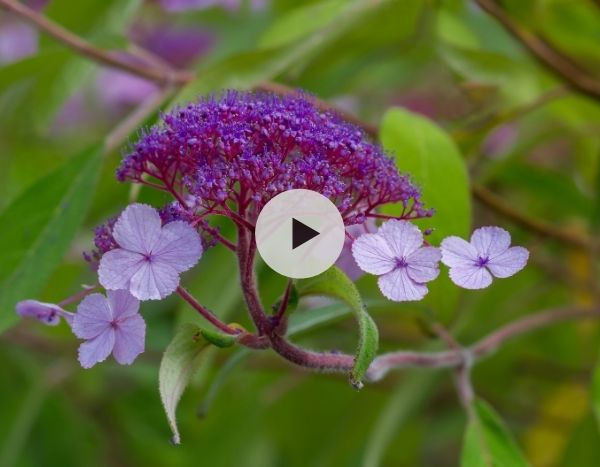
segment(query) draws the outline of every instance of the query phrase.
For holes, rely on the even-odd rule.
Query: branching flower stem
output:
[[[202,306],[181,286],[177,292],[208,321],[225,333],[239,335],[238,343],[254,349],[272,348],[285,359],[305,368],[324,371],[349,372],[354,363],[354,356],[330,352],[313,352],[297,346],[286,339],[265,313],[259,296],[253,267],[256,247],[253,236],[253,225],[238,221],[238,243],[236,247],[243,293],[252,318],[258,330],[258,336],[227,325]],[[413,367],[426,368],[463,368],[467,369],[491,354],[511,339],[547,326],[567,321],[600,318],[600,309],[588,309],[568,307],[535,314],[513,322],[495,331],[467,348],[454,348],[438,352],[399,351],[381,355],[373,361],[367,373],[367,381],[379,381],[391,370]],[[106,140],[107,149],[112,150],[144,119],[167,99],[174,88],[187,84],[197,78],[193,72],[186,70],[176,70],[148,60],[145,64],[132,63],[115,54],[102,50],[25,5],[14,0],[0,0],[1,7],[30,22],[71,49],[101,64],[124,70],[162,85],[161,91],[142,106],[116,128]],[[494,0],[477,0],[480,6],[494,17],[544,65],[560,77],[574,89],[596,99],[600,98],[600,83],[565,56],[540,39],[523,30],[515,24]],[[572,246],[589,247],[591,242],[585,237],[577,237],[530,218],[523,213],[508,208],[495,198],[489,196],[475,184],[473,190],[479,199],[493,210],[516,221],[533,232],[555,239]],[[293,89],[281,84],[266,82],[256,88],[282,95],[295,93]],[[361,126],[366,133],[374,137],[378,135],[378,128],[344,112],[338,112],[347,120]],[[462,371],[462,393],[469,394],[468,371]],[[324,101],[316,100],[316,104],[324,110],[338,110]],[[89,293],[89,288],[81,293]]]

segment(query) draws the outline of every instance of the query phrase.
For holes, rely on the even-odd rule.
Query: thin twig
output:
[[[405,351],[393,352],[381,355],[374,360],[367,373],[368,379],[373,382],[382,379],[390,370],[416,367],[433,368],[456,368],[465,364],[466,359],[468,364],[475,364],[493,353],[508,341],[551,325],[557,324],[562,322],[586,319],[600,319],[600,309],[566,307],[530,315],[508,324],[491,333],[469,347],[459,350],[452,350],[437,352],[409,352]]]
[[[594,99],[600,99],[600,80],[592,76],[577,63],[544,40],[514,22],[500,5],[494,0],[474,0],[481,8],[500,22],[505,29],[528,50],[537,61],[554,74],[566,82],[574,89]]]
[[[170,69],[149,67],[144,65],[133,63],[114,54],[103,50],[96,47],[86,40],[62,27],[62,26],[23,4],[13,0],[0,0],[0,6],[33,24],[65,45],[95,61],[103,63],[112,67],[121,69],[162,84],[185,84],[193,79],[193,75],[186,71],[171,71]]]
[[[594,242],[586,235],[563,229],[529,216],[509,204],[500,197],[496,195],[483,186],[476,184],[472,184],[472,192],[475,198],[496,212],[520,225],[528,230],[538,234],[543,237],[554,238],[572,246],[587,249],[591,248]]]
[[[236,329],[231,327],[224,323],[218,318],[209,310],[204,307],[183,287],[179,286],[177,289],[177,293],[189,304],[197,311],[201,314],[200,315],[220,330],[228,334],[233,335],[240,334],[240,329]]]

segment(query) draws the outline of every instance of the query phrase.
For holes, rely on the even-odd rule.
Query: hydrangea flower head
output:
[[[55,304],[42,302],[35,300],[25,300],[17,303],[16,306],[16,311],[19,316],[26,318],[33,318],[49,326],[57,326],[60,322],[61,318],[64,318],[70,324],[74,315]]]
[[[218,97],[206,98],[162,116],[162,124],[147,130],[124,159],[117,173],[118,179],[144,182],[143,175],[161,184],[181,200],[190,195],[196,197],[198,206],[209,212],[218,209],[227,211],[229,206],[252,223],[266,202],[283,191],[300,188],[314,190],[330,198],[340,211],[347,226],[361,223],[380,206],[387,203],[400,203],[403,207],[402,218],[424,217],[431,214],[421,205],[419,189],[412,185],[407,175],[400,174],[391,158],[387,157],[379,146],[367,140],[362,130],[341,120],[336,114],[319,110],[307,95],[300,94],[284,97],[271,94],[230,91]]]
[[[126,208],[113,226],[112,235],[118,247],[107,251],[101,258],[98,270],[99,280],[102,286],[109,290],[129,290],[134,297],[140,300],[162,299],[172,293],[179,284],[179,274],[193,267],[200,258],[203,250],[199,234],[190,224],[179,220],[167,223],[163,227],[158,211],[149,206],[141,204],[132,204]]]
[[[79,347],[79,361],[83,368],[90,368],[96,364],[103,361],[112,353],[117,362],[124,365],[130,365],[144,349],[145,335],[145,323],[139,312],[139,301],[128,292],[124,290],[108,290],[108,298],[98,293],[92,294],[83,299],[79,305],[73,319],[72,328],[76,336],[87,341]]]
[[[423,246],[423,236],[419,228],[407,221],[389,220],[383,224],[375,234],[363,234],[353,244],[352,251],[355,259],[360,268],[369,273],[379,275],[378,284],[383,295],[394,301],[414,301],[421,300],[427,294],[428,290],[426,283],[435,279],[439,274],[438,262],[441,256],[439,248]]]
[[[461,238],[454,236],[444,239],[441,244],[442,256],[442,262],[450,267],[450,277],[455,284],[466,289],[480,289],[489,286],[492,282],[492,276],[499,278],[505,278],[513,275],[524,268],[528,260],[529,254],[528,250],[522,247],[510,247],[511,241],[510,234],[504,229],[497,227],[481,227],[473,232],[470,243]]]

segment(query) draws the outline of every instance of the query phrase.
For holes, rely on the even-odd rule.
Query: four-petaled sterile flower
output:
[[[461,238],[454,236],[444,239],[441,244],[442,256],[442,262],[450,267],[450,277],[455,284],[466,289],[480,289],[489,286],[492,282],[492,275],[498,278],[505,278],[513,275],[522,269],[526,265],[529,255],[528,250],[522,247],[510,247],[511,239],[510,234],[504,229],[497,227],[482,227],[473,232],[470,243]]]
[[[96,364],[103,361],[112,353],[117,362],[124,365],[130,365],[144,349],[145,333],[145,323],[139,312],[139,301],[126,290],[108,290],[108,298],[99,293],[91,294],[82,300],[73,319],[72,328],[76,336],[87,341],[79,347],[79,361],[83,368],[90,368]]]
[[[440,252],[438,248],[432,247],[423,247],[423,236],[420,230],[414,225],[406,221],[390,220],[382,225],[376,234],[365,234],[361,236],[354,242],[352,251],[358,265],[366,272],[381,276],[378,280],[379,287],[384,296],[395,301],[411,301],[420,300],[427,294],[428,290],[426,283],[435,279],[439,275],[438,263],[440,259]]]
[[[60,322],[61,318],[63,318],[69,323],[71,323],[74,315],[55,304],[37,301],[38,300],[25,300],[17,303],[16,306],[16,311],[19,316],[26,318],[33,318],[49,326],[57,326]]]
[[[109,290],[124,289],[130,291],[133,296],[141,300],[162,299],[174,292],[179,284],[179,274],[193,267],[202,255],[202,248],[200,236],[190,224],[182,221],[174,221],[162,226],[159,214],[153,207],[141,204],[132,204],[126,208],[114,225],[112,234],[119,247],[106,252],[101,258],[98,270],[99,280],[103,287]]]

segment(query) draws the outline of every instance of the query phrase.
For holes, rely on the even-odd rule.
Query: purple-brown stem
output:
[[[99,289],[99,283],[91,286],[84,286],[83,290],[63,300],[57,304],[60,307],[64,307],[71,304],[79,301],[91,293]]]
[[[179,286],[177,289],[177,293],[189,304],[204,318],[220,330],[228,334],[233,335],[240,334],[242,331],[239,329],[233,328],[224,323],[220,320],[210,311],[204,307],[183,287]]]

